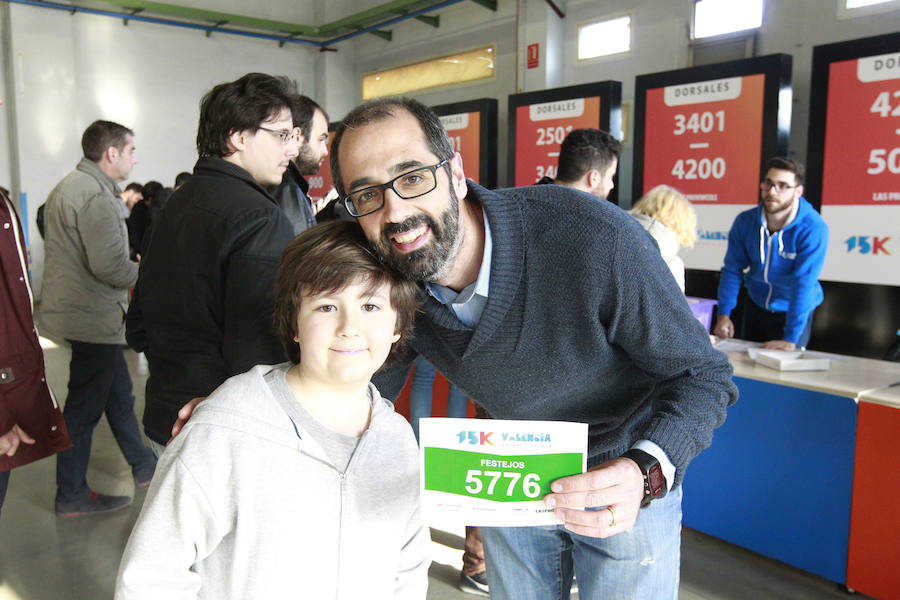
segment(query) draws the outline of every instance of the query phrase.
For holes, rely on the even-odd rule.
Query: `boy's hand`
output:
[[[171,437],[166,445],[168,445],[180,432],[189,419],[197,405],[207,398],[205,397],[196,397],[183,406],[178,412],[178,417],[172,428]]]
[[[0,455],[13,456],[21,443],[29,444],[34,444],[36,441],[17,425],[14,425],[12,429],[0,437]]]

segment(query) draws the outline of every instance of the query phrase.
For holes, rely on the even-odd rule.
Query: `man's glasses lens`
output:
[[[797,186],[792,186],[787,184],[783,182],[773,182],[767,179],[763,182],[763,186],[767,189],[770,189],[774,187],[778,192],[782,192]]]
[[[384,205],[384,194],[387,188],[392,188],[398,196],[404,199],[411,199],[431,192],[437,185],[435,171],[447,162],[443,161],[436,165],[417,169],[403,174],[388,183],[359,190],[348,195],[345,203],[352,216],[363,216],[379,210]]]
[[[264,127],[259,128],[278,137],[282,144],[287,144],[290,140],[298,138],[300,132],[299,128],[295,128],[291,130],[284,129],[276,130]]]

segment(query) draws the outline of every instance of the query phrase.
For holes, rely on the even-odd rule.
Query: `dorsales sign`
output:
[[[581,128],[599,128],[600,114],[600,97],[590,97],[557,100],[549,102],[517,106],[516,118],[515,186],[532,185],[545,176],[555,179],[556,175],[560,145],[571,130]]]
[[[646,96],[645,137],[644,153],[643,188],[635,191],[637,196],[663,183],[679,190],[694,204],[698,217],[698,225],[702,230],[716,232],[715,236],[700,236],[694,248],[684,248],[679,252],[688,268],[715,270],[721,268],[726,246],[727,234],[737,214],[755,204],[759,197],[759,168],[762,143],[765,74],[750,75],[692,82],[647,89]]]
[[[481,115],[478,111],[469,112],[443,116],[439,117],[450,138],[454,151],[459,152],[463,160],[464,169],[468,177],[479,183]]]
[[[830,67],[822,194],[822,205],[875,204],[900,204],[900,104],[900,53],[832,63]]]
[[[829,247],[822,279],[877,284],[900,285],[900,158],[900,52],[832,62],[829,67],[824,156],[822,176],[822,213],[830,229]]]
[[[685,194],[692,203],[753,204],[758,200],[758,182],[762,131],[764,74],[689,83],[647,90],[643,194],[660,183],[670,185]]]

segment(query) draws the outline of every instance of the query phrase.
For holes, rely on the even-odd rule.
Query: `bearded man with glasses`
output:
[[[775,157],[768,162],[765,179],[760,183],[760,205],[738,215],[729,233],[727,250],[718,288],[718,314],[714,334],[722,338],[730,338],[736,336],[735,325],[730,316],[736,305],[741,285],[747,289],[747,300],[744,304],[740,338],[764,343],[763,348],[790,350],[806,347],[810,337],[814,309],[822,303],[824,296],[818,277],[824,265],[828,240],[828,228],[821,216],[803,196],[804,166],[797,161],[784,157]]]
[[[682,475],[688,463],[709,441],[737,394],[727,357],[710,346],[658,251],[641,227],[621,209],[560,185],[490,191],[465,178],[463,166],[436,114],[414,99],[373,100],[349,112],[336,131],[331,154],[332,177],[348,211],[356,217],[379,258],[423,285],[425,301],[417,318],[411,353],[402,364],[372,378],[387,399],[397,396],[416,354],[421,354],[495,418],[580,421],[589,423],[589,472],[556,480],[544,501],[560,520],[559,525],[544,527],[482,527],[490,595],[493,599],[568,598],[574,572],[583,597],[675,598],[678,590]]]
[[[299,129],[295,129],[291,113],[292,91],[284,79],[253,72],[235,81],[216,86],[202,98],[197,139],[198,159],[191,178],[173,194],[156,221],[128,313],[126,336],[130,347],[147,355],[149,366],[143,422],[146,433],[159,453],[168,439],[179,408],[193,398],[207,395],[229,377],[243,372],[257,364],[273,364],[287,359],[272,326],[273,286],[282,250],[294,236],[294,227],[266,188],[280,184],[288,165],[298,154]]]

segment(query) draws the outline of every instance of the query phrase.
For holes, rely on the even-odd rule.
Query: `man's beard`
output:
[[[308,143],[302,146],[297,157],[294,160],[300,174],[305,176],[318,174],[319,166],[322,156],[316,156],[310,148]]]
[[[766,214],[776,214],[790,208],[792,201],[784,201],[778,198],[778,203],[774,206],[770,206],[766,203],[766,199],[764,196],[761,201],[763,209]]]
[[[450,271],[457,256],[461,240],[459,228],[459,204],[454,188],[450,186],[450,205],[440,216],[440,223],[436,222],[430,215],[420,214],[411,217],[400,223],[388,223],[383,228],[381,238],[373,245],[382,260],[408,278],[418,281],[437,282],[443,279]],[[408,253],[401,253],[393,245],[390,239],[392,235],[402,233],[416,228],[426,223],[431,231],[431,240],[424,246]]]

